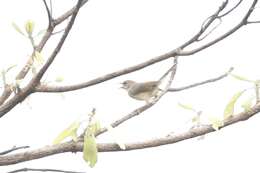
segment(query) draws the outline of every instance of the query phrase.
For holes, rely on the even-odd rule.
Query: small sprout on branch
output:
[[[209,116],[209,120],[211,125],[213,126],[211,127],[215,129],[216,130],[220,130],[218,129],[224,125],[224,121],[221,119],[217,117],[213,116]]]
[[[32,36],[32,34],[34,30],[35,24],[32,20],[28,20],[25,24],[25,29],[28,35],[28,36]]]
[[[34,62],[36,62],[40,65],[42,65],[44,63],[44,59],[41,53],[42,52],[36,51],[35,51],[33,55]]]

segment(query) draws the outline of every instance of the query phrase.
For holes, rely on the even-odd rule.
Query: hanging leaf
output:
[[[21,29],[20,29],[18,25],[13,22],[12,21],[12,25],[15,30],[22,35],[25,36],[25,35]]]
[[[254,81],[249,79],[245,77],[234,74],[231,73],[230,75],[236,79],[239,80],[249,82],[254,82]]]
[[[178,106],[182,107],[181,108],[195,112],[197,111],[190,105],[179,103],[178,102]]]
[[[31,36],[33,32],[35,25],[35,24],[32,20],[28,20],[25,25],[25,29],[28,35]]]
[[[69,137],[70,137],[75,141],[77,141],[77,131],[81,123],[78,121],[76,121],[72,123],[69,127],[64,130],[57,136],[53,142],[53,144],[58,144],[64,140],[65,139]]]
[[[210,124],[213,126],[211,127],[215,129],[216,130],[220,130],[218,129],[224,125],[223,119],[222,121],[221,119],[216,117],[210,116],[209,118]]]
[[[226,119],[233,115],[234,111],[234,108],[235,104],[240,96],[244,93],[245,90],[244,90],[242,91],[241,91],[237,93],[234,95],[233,96],[229,102],[226,106],[224,110],[224,119]]]
[[[254,97],[251,97],[249,98],[243,102],[241,106],[244,110],[245,111],[249,111],[253,104]]]
[[[88,134],[88,132],[86,132],[84,138],[83,155],[84,160],[88,163],[90,167],[94,167],[97,162],[97,154],[98,152],[97,147],[96,140],[93,134]]]

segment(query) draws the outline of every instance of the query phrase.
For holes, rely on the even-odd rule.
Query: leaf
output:
[[[25,29],[28,35],[31,36],[33,32],[35,24],[32,20],[28,20],[25,24]]]
[[[210,116],[212,117],[209,117],[210,124],[213,126],[211,127],[215,129],[216,130],[220,130],[218,129],[224,125],[223,119],[222,121],[220,118],[214,117]]]
[[[22,35],[25,36],[25,34],[23,32],[16,23],[12,22],[12,25],[15,30]]]
[[[234,112],[234,108],[235,104],[240,96],[244,93],[245,90],[244,90],[242,91],[241,91],[237,93],[234,95],[233,96],[229,102],[226,106],[224,110],[224,119],[226,119],[230,117]]]
[[[100,121],[96,120],[93,124],[91,124],[89,128],[90,128],[92,134],[94,134],[98,132],[101,128]]]
[[[90,164],[89,165],[90,167],[94,167],[97,162],[97,155],[98,151],[97,148],[96,140],[93,134],[91,135],[86,132],[84,136],[83,154],[83,157],[86,162]]]
[[[230,75],[234,78],[238,80],[249,82],[254,82],[254,81],[249,79],[245,77],[234,74],[231,73]]]
[[[253,104],[254,97],[251,97],[249,98],[243,102],[241,106],[244,110],[245,111],[249,111]]]
[[[71,125],[64,130],[57,136],[53,142],[53,144],[58,144],[68,137],[70,137],[75,141],[77,141],[77,131],[81,123],[78,121],[74,121]]]
[[[35,51],[34,54],[33,59],[34,57],[34,59],[37,63],[42,65],[44,63],[44,59],[42,55],[39,51]]]
[[[178,104],[179,106],[184,109],[194,111],[192,112],[196,112],[196,110],[190,105],[179,103]]]

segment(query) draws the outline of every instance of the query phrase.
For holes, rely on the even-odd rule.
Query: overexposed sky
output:
[[[148,0],[90,0],[80,11],[72,30],[61,51],[44,77],[46,81],[52,82],[61,75],[64,79],[63,85],[79,83],[144,61],[174,49],[186,41],[199,30],[202,22],[217,10],[222,1],[214,1],[200,0],[196,1]],[[61,169],[101,173],[106,171],[121,172],[144,172],[156,173],[160,171],[167,172],[199,172],[203,173],[233,172],[259,172],[260,142],[258,136],[260,117],[257,115],[247,121],[238,123],[206,136],[204,140],[193,139],[166,146],[141,150],[109,153],[99,153],[97,165],[93,169],[89,168],[82,158],[82,153],[73,154],[67,153],[15,165],[0,167],[0,173],[24,167]],[[130,112],[144,103],[132,99],[127,96],[126,92],[120,89],[120,82],[129,79],[140,81],[157,80],[169,67],[172,62],[168,60],[146,68],[82,90],[61,94],[52,94],[35,93],[26,100],[0,119],[0,152],[13,146],[29,145],[34,148],[50,145],[55,137],[69,124],[78,118],[87,114],[94,106],[97,110],[97,114],[102,124],[108,124]],[[208,115],[217,116],[222,116],[225,106],[234,93],[250,87],[250,84],[228,77],[219,82],[176,93],[168,93],[154,107],[116,128],[119,138],[124,142],[140,141],[183,130],[188,127],[186,122],[192,118],[193,114],[179,107],[178,102],[189,104]],[[253,79],[260,79],[259,56],[259,25],[255,24],[243,28],[230,37],[211,47],[194,55],[186,57],[180,57],[176,77],[173,83],[173,87],[182,86],[217,76],[224,73],[231,67],[235,68],[234,73]],[[32,50],[29,41],[12,28],[12,21],[22,28],[27,20],[33,20],[36,24],[35,30],[39,31],[46,28],[48,20],[42,1],[30,0],[11,0],[3,2],[0,7],[0,45],[1,49],[0,70],[17,65],[8,75],[8,81],[12,82],[12,77],[24,64]],[[249,4],[246,2],[224,21],[221,27],[211,36],[215,36],[227,30],[239,21]],[[71,7],[75,2],[71,0],[53,0],[53,8],[54,16],[58,16]],[[50,41],[43,53],[45,60],[54,47],[59,35],[55,35]],[[101,142],[114,142],[109,135],[102,135],[97,140]],[[254,94],[249,92],[241,98],[241,102]],[[235,112],[241,110],[238,103]]]

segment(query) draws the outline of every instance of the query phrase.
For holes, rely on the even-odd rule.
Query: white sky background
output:
[[[202,22],[218,8],[222,1],[215,1],[201,0],[197,1],[147,0],[92,0],[81,9],[73,28],[61,51],[44,77],[48,81],[53,81],[57,76],[61,76],[65,79],[63,84],[73,84],[88,80],[144,61],[178,47],[198,31]],[[214,133],[208,134],[204,140],[192,139],[170,145],[154,148],[125,152],[99,153],[99,161],[94,169],[89,168],[82,158],[82,153],[72,154],[62,154],[10,166],[0,167],[0,173],[24,167],[61,169],[91,172],[144,172],[156,173],[160,171],[167,172],[199,172],[204,173],[231,172],[259,172],[260,141],[258,136],[260,117],[256,116],[247,121],[236,124]],[[13,146],[29,145],[34,148],[50,145],[55,137],[70,123],[79,117],[88,113],[94,106],[97,110],[97,115],[103,124],[111,122],[135,109],[143,104],[128,97],[125,91],[119,89],[119,83],[127,79],[133,79],[138,81],[157,80],[169,67],[172,61],[165,61],[136,72],[116,78],[98,85],[81,90],[62,94],[34,94],[27,100],[12,110],[0,120],[0,152]],[[209,115],[222,116],[225,106],[234,93],[251,86],[247,83],[235,80],[229,77],[221,81],[196,88],[176,93],[170,93],[165,96],[153,107],[141,115],[130,120],[116,129],[122,142],[140,141],[167,134],[173,131],[177,131],[186,126],[185,122],[193,117],[191,113],[178,107],[177,102],[190,104]],[[235,68],[234,73],[254,79],[259,79],[260,70],[259,65],[259,25],[248,25],[223,41],[195,55],[180,58],[177,74],[173,84],[177,87],[189,84],[217,76],[225,72],[231,67]],[[15,64],[19,65],[9,75],[10,82],[12,77],[24,64],[31,52],[30,42],[12,28],[11,23],[14,22],[22,27],[28,19],[35,21],[37,30],[45,29],[47,25],[47,16],[42,1],[28,0],[21,1],[9,0],[1,3],[0,10],[0,45],[1,49],[0,68],[7,68]],[[244,4],[235,14],[230,16],[223,23],[216,35],[228,29],[238,21],[248,5]],[[58,16],[71,7],[75,2],[66,0],[53,0],[53,7],[54,15]],[[46,60],[58,37],[57,34],[49,43],[43,54]],[[114,142],[108,135],[103,135],[97,140],[104,142]],[[240,99],[246,99],[252,92]],[[240,110],[238,105],[236,112]]]

